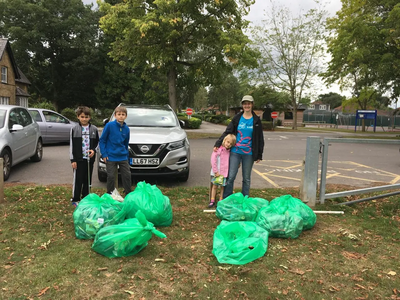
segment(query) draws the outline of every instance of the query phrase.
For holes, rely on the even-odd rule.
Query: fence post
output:
[[[3,158],[0,157],[0,171],[1,169],[0,176],[0,203],[3,203],[4,201],[4,162]]]
[[[320,137],[307,137],[307,143],[305,160],[304,169],[304,174],[302,178],[300,193],[301,200],[311,207],[314,207],[316,203],[317,190],[318,176],[319,152],[320,144]]]

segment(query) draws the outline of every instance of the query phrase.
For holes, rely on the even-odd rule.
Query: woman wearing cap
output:
[[[228,176],[223,195],[224,199],[233,193],[234,182],[240,165],[242,165],[242,176],[243,180],[242,185],[242,194],[248,197],[250,189],[251,173],[254,161],[257,163],[262,160],[262,156],[264,147],[264,140],[261,120],[253,111],[253,107],[254,101],[253,97],[249,95],[245,95],[241,101],[243,111],[235,115],[223,134],[221,136],[216,142],[214,146],[214,151],[217,151],[226,135],[233,134],[236,136],[236,142],[235,146],[231,148],[231,152],[229,160],[229,169]]]

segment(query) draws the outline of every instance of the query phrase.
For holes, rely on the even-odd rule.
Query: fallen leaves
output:
[[[365,256],[366,255],[355,252],[343,251],[342,254],[345,258],[352,259],[365,259]]]
[[[47,287],[43,289],[38,293],[38,297],[40,297],[46,293],[50,288],[51,287]]]

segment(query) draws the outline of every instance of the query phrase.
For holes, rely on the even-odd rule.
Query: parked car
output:
[[[42,139],[39,126],[33,119],[27,109],[23,107],[11,105],[0,105],[0,155],[3,159],[3,171],[4,181],[9,178],[11,171],[11,167],[29,158],[35,162],[41,161],[43,153],[42,143]]]
[[[28,108],[31,114],[34,119],[39,125],[43,140],[43,144],[58,143],[69,142],[70,138],[70,134],[71,128],[77,123],[70,120],[64,116],[54,111],[46,109],[34,108]]]
[[[130,128],[129,155],[129,161],[132,175],[136,177],[153,176],[163,176],[174,177],[183,181],[187,181],[189,176],[190,162],[190,147],[185,130],[182,128],[183,124],[179,121],[175,113],[169,105],[162,106],[142,105],[124,105],[127,110],[127,117],[125,121]],[[99,153],[97,156],[98,168],[98,179],[104,183],[107,179],[106,166]],[[115,119],[113,114],[109,120],[112,121]],[[108,119],[103,122],[106,124]]]

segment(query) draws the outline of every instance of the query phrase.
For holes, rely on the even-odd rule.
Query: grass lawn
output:
[[[170,198],[174,214],[172,226],[157,228],[168,237],[163,239],[153,236],[147,247],[135,256],[109,259],[91,250],[92,240],[80,240],[75,237],[72,215],[74,209],[69,202],[71,186],[30,186],[5,184],[5,202],[0,203],[0,251],[1,270],[0,275],[1,299],[254,299],[400,299],[400,265],[399,261],[400,223],[400,202],[397,196],[356,204],[351,207],[334,205],[350,199],[337,199],[314,209],[319,210],[345,210],[343,215],[318,214],[315,228],[302,233],[298,239],[285,239],[269,238],[267,254],[263,257],[243,266],[219,264],[212,252],[213,233],[220,221],[213,213],[202,213],[208,202],[208,189],[203,187],[195,188],[171,188],[159,187],[164,194]],[[274,189],[254,190],[251,195],[269,200],[285,194],[298,195],[298,189]],[[91,191],[101,195],[105,190],[95,189]]]

